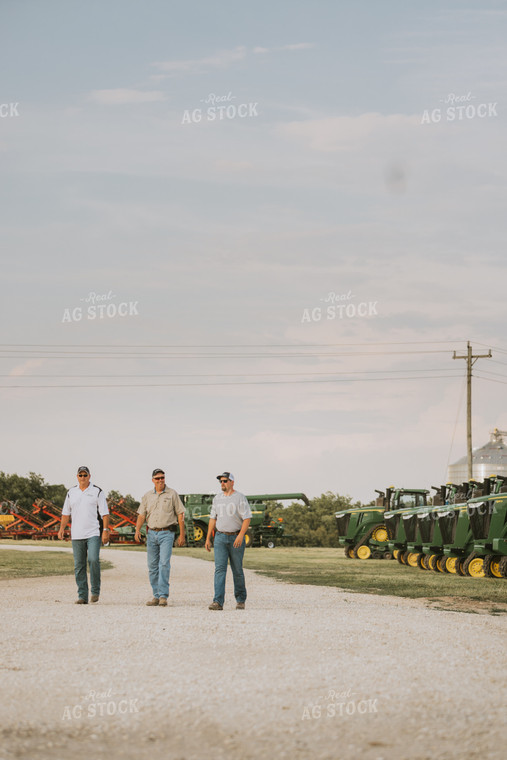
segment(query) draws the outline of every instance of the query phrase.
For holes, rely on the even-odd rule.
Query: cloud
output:
[[[104,105],[114,105],[135,104],[149,102],[156,102],[165,100],[167,96],[161,91],[143,91],[132,89],[109,89],[105,90],[95,90],[90,93],[89,100]]]
[[[247,48],[242,45],[232,49],[219,51],[214,55],[197,59],[183,59],[168,61],[156,62],[151,65],[168,74],[172,74],[184,72],[201,72],[206,69],[214,69],[227,68],[232,64],[245,58],[247,54]]]
[[[301,43],[288,44],[280,47],[274,48],[276,50],[291,50],[291,51],[295,50],[310,49],[314,47],[314,43],[303,42]]]
[[[202,72],[208,69],[225,69],[237,62],[243,60],[247,57],[249,50],[244,46],[238,46],[231,49],[227,49],[219,51],[213,55],[194,59],[180,59],[156,62],[151,65],[165,74],[153,75],[152,79],[158,80],[168,75],[174,75],[178,73]],[[313,43],[305,42],[294,43],[268,48],[261,46],[256,46],[251,50],[255,55],[283,51],[293,51],[307,49],[314,47]]]
[[[377,113],[366,113],[358,116],[345,116],[286,123],[280,126],[279,130],[286,135],[302,140],[313,150],[326,152],[347,151],[355,147],[374,134],[378,135],[387,130],[391,134],[395,128],[403,128],[417,125],[420,121],[419,117],[400,114],[384,115]]]
[[[314,47],[314,43],[306,42],[299,43],[288,44],[280,46],[276,46],[270,49],[262,46],[257,46],[253,48],[253,54],[264,54],[270,52],[289,51],[293,51],[306,49],[310,49]]]

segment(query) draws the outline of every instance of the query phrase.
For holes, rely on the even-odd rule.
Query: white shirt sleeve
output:
[[[62,510],[62,515],[71,515],[71,507],[69,495],[69,491],[68,490]]]
[[[101,516],[109,515],[109,512],[105,494],[103,490],[101,490],[98,497],[98,506],[99,512]]]

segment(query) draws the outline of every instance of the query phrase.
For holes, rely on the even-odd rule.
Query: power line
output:
[[[460,342],[465,342],[465,338],[456,340],[418,341],[417,340],[405,341],[383,342],[340,343],[312,344],[159,344],[80,344],[79,347],[88,348],[207,348],[268,348],[272,347],[279,348],[328,347],[346,346],[351,347],[355,346],[400,345],[414,345],[419,344],[423,345],[448,343],[453,345]],[[59,348],[75,348],[77,344],[15,344],[7,344],[0,344],[0,348],[5,347],[9,348],[16,347]]]
[[[63,384],[45,385],[1,385],[0,389],[41,389],[86,388],[142,388],[165,387],[192,387],[199,386],[203,387],[226,386],[290,384],[302,384],[313,383],[317,384],[332,383],[399,381],[442,379],[450,378],[455,379],[457,375],[438,375],[436,376],[369,378],[353,378],[330,380],[262,381],[221,382],[203,383],[183,383],[139,384],[73,384],[67,385]]]
[[[61,374],[38,374],[22,375],[0,374],[2,378],[20,379],[41,378],[95,378],[99,379],[112,378],[159,378],[182,377],[231,377],[231,372],[227,373],[185,373],[163,374],[96,374],[98,375],[84,374],[67,375]],[[379,374],[409,372],[436,372],[443,371],[444,367],[427,369],[421,368],[417,369],[383,370],[366,370],[344,371],[316,372],[276,372],[248,373],[248,377],[285,376],[310,376],[371,374]],[[236,376],[241,376],[243,373],[236,373]],[[456,374],[461,374],[457,368]],[[453,372],[454,370],[446,370]]]

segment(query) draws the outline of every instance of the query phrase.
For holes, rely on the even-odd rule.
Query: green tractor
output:
[[[391,511],[404,507],[426,505],[428,490],[418,489],[396,489],[392,486],[384,491],[375,490],[378,495],[374,505],[346,510],[335,513],[339,538],[339,544],[344,547],[345,555],[350,558],[367,559],[394,558],[393,549],[389,542],[389,535],[385,517]]]
[[[388,545],[395,552],[400,563],[437,572],[478,577],[507,577],[507,485],[503,491],[504,478],[489,477],[482,483],[472,480],[459,486],[449,483],[443,486],[433,487],[437,492],[433,498],[433,506],[392,511],[384,516],[390,540]]]
[[[245,547],[260,546],[274,548],[280,541],[282,537],[289,538],[284,532],[283,518],[273,519],[270,514],[269,509],[272,504],[287,500],[302,500],[307,506],[310,502],[304,493],[286,493],[284,494],[274,494],[246,495],[252,514],[251,522],[245,537]],[[189,494],[180,496],[185,507],[185,519],[186,537],[188,546],[203,546],[207,535],[210,513],[214,494]]]
[[[482,483],[470,482],[470,489],[466,504],[449,505],[445,512],[439,513],[439,521],[444,541],[444,554],[447,558],[446,567],[450,572],[475,577],[507,577],[507,485],[504,478],[491,476]]]

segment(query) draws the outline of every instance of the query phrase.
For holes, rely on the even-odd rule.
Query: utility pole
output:
[[[467,343],[467,354],[459,356],[454,350],[453,359],[465,359],[467,362],[467,453],[468,475],[469,480],[473,478],[472,442],[472,402],[471,398],[472,392],[472,368],[478,358],[492,358],[491,348],[487,354],[477,355],[472,355],[472,348],[469,340]]]

